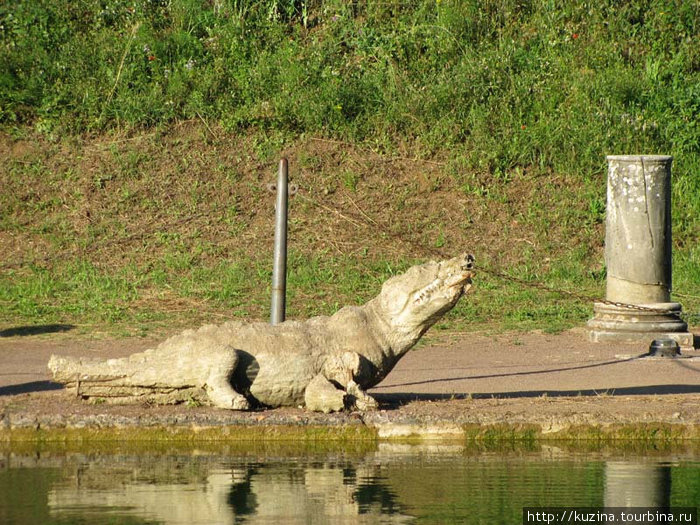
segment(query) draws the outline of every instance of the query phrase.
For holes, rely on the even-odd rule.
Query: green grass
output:
[[[231,0],[211,2],[144,0],[36,1],[0,5],[0,130],[11,140],[40,141],[44,150],[3,162],[0,228],[9,235],[27,235],[42,242],[22,246],[22,263],[2,266],[0,293],[3,324],[71,322],[91,330],[94,326],[147,327],[231,316],[267,318],[269,259],[258,240],[247,253],[234,246],[267,210],[263,186],[253,173],[292,149],[300,172],[313,174],[313,189],[331,201],[344,194],[361,203],[384,192],[387,207],[397,215],[409,213],[417,200],[446,191],[465,201],[462,225],[425,203],[421,220],[412,215],[399,231],[436,250],[452,253],[473,234],[473,222],[501,221],[478,246],[481,263],[502,268],[501,254],[489,249],[499,237],[521,239],[504,256],[506,270],[517,278],[598,297],[605,287],[600,235],[605,211],[605,154],[660,153],[673,155],[674,286],[692,324],[700,324],[700,45],[700,3],[680,0],[642,0],[554,3],[543,0],[433,0],[349,3],[341,0]],[[414,248],[378,254],[370,249],[377,232],[362,231],[356,240],[365,251],[315,250],[303,239],[290,260],[290,316],[328,314],[343,304],[362,302],[375,294],[384,278],[427,256]],[[582,323],[590,314],[590,304],[481,274],[474,293],[440,326],[460,329],[473,326],[555,330]],[[339,141],[347,152],[304,151],[310,137]],[[424,183],[394,174],[410,158]],[[312,221],[317,211],[298,205],[302,220]],[[243,137],[233,152],[221,148],[232,137]],[[199,127],[176,138],[180,124]],[[381,185],[371,178],[379,171],[385,175]]]
[[[169,265],[170,257],[165,257],[160,265],[128,266],[118,269],[101,270],[88,261],[70,261],[48,269],[35,267],[0,274],[0,302],[5,323],[34,325],[64,323],[76,325],[82,334],[97,330],[136,335],[180,325],[205,322],[219,323],[234,317],[266,319],[269,311],[271,271],[267,260],[223,263],[210,266],[192,265],[173,274]],[[591,316],[592,305],[572,298],[525,287],[486,275],[479,275],[473,290],[437,327],[443,330],[524,330],[539,329],[555,332],[581,323]],[[304,256],[291,252],[289,266],[287,316],[296,319],[319,315],[330,315],[346,304],[362,304],[378,293],[384,280],[406,268],[413,261],[407,260],[397,264],[389,260],[375,260],[370,264],[362,264],[350,257]],[[572,280],[556,280],[554,287],[571,288]],[[595,298],[597,289],[588,290]]]
[[[160,125],[180,119],[201,118],[218,120],[233,131],[252,127],[293,133],[313,132],[390,148],[400,141],[418,141],[427,155],[449,146],[464,152],[469,167],[499,174],[516,165],[577,172],[587,176],[600,171],[604,161],[600,153],[619,151],[663,152],[677,155],[679,167],[692,166],[700,136],[696,123],[700,104],[700,52],[694,42],[700,26],[700,7],[694,2],[675,0],[639,0],[623,2],[571,2],[557,8],[548,1],[517,2],[513,0],[400,2],[352,4],[338,0],[281,2],[272,0],[205,3],[188,0],[127,2],[86,0],[69,6],[55,0],[11,3],[1,8],[3,76],[0,84],[1,120],[7,124],[27,122],[50,134]]]

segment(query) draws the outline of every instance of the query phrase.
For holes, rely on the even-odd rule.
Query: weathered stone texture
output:
[[[452,308],[470,285],[474,259],[470,254],[448,260],[416,266],[384,283],[380,294],[361,307],[346,307],[329,317],[316,317],[303,322],[289,321],[273,326],[263,323],[247,323],[232,321],[219,326],[208,325],[196,330],[188,330],[167,340],[155,348],[122,359],[96,360],[52,356],[48,364],[55,379],[73,389],[82,397],[121,403],[174,403],[191,400],[229,409],[247,409],[253,406],[305,405],[312,410],[327,412],[349,407],[366,410],[376,407],[376,402],[364,391],[380,382],[401,358],[440,317]]]

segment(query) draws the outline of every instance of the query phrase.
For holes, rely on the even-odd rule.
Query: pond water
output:
[[[168,450],[123,450],[107,443],[98,449],[74,451],[38,450],[0,450],[0,524],[132,524],[337,523],[522,523],[523,506],[623,507],[651,506],[696,507],[700,502],[700,455],[697,450],[617,450],[573,451],[554,445],[488,450],[454,444],[427,445],[325,446],[325,450],[301,449],[282,445],[257,446],[251,449],[210,446],[204,449],[176,448]]]

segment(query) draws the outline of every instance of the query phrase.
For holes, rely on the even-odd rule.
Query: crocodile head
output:
[[[468,253],[457,257],[439,262],[430,262],[413,267],[403,274],[394,277],[385,282],[378,300],[384,319],[391,326],[391,331],[398,340],[392,346],[404,347],[407,343],[409,348],[395,348],[395,350],[404,351],[413,346],[424,332],[456,304],[459,299],[471,285],[471,279],[474,274],[474,257]]]

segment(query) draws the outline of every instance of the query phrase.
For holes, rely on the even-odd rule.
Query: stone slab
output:
[[[694,350],[694,335],[689,332],[649,332],[619,331],[610,331],[591,329],[589,331],[589,339],[591,342],[604,343],[623,343],[640,342],[644,344],[649,344],[656,339],[673,339],[678,343],[682,351]]]

